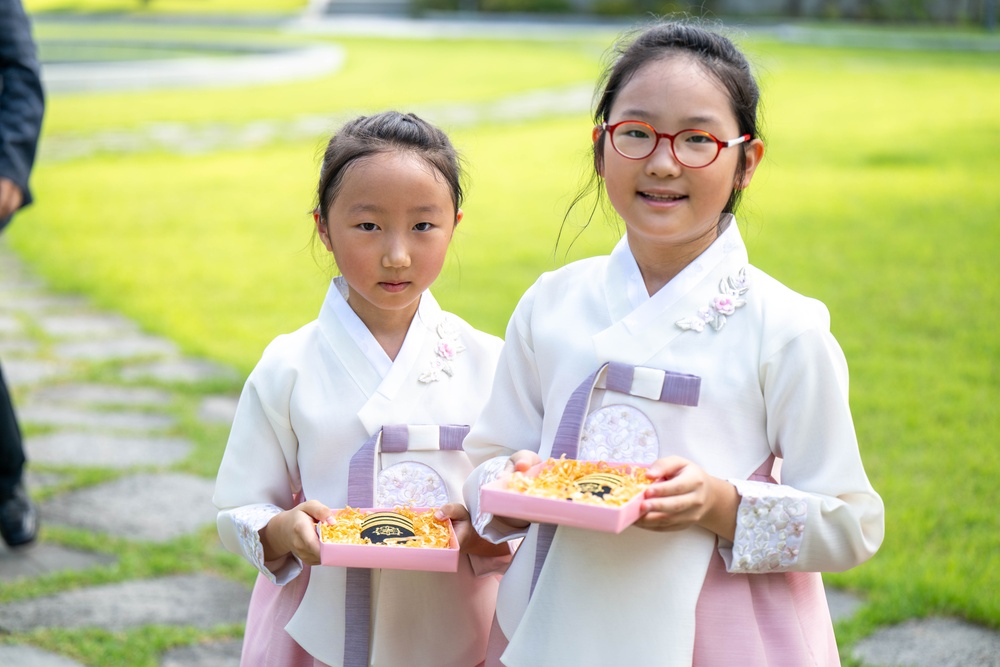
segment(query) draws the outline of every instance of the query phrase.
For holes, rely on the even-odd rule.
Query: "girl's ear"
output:
[[[594,153],[594,164],[597,175],[601,178],[604,178],[603,171],[604,163],[603,156],[598,154],[601,147],[597,144],[602,135],[603,129],[600,125],[593,127],[592,136],[592,141],[594,145],[593,149]]]
[[[456,228],[457,226],[462,220],[464,216],[464,213],[462,209],[458,209],[456,213],[455,220],[455,224]]]
[[[759,139],[754,139],[744,146],[744,151],[746,160],[744,173],[742,179],[734,185],[736,189],[744,189],[749,186],[753,175],[762,160],[765,150],[763,142]]]
[[[319,208],[315,208],[313,212],[316,229],[319,236],[325,248],[330,252],[332,252],[332,245],[330,240],[328,227],[320,212]]]

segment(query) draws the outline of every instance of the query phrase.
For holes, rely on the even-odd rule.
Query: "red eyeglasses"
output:
[[[715,161],[722,149],[740,144],[750,140],[751,135],[746,134],[729,141],[721,141],[709,132],[696,129],[685,129],[674,135],[658,132],[650,125],[642,121],[627,120],[611,125],[605,122],[594,129],[608,132],[612,146],[616,152],[628,159],[638,160],[646,158],[655,151],[661,138],[669,140],[674,159],[683,166],[690,168],[701,168],[706,167]]]

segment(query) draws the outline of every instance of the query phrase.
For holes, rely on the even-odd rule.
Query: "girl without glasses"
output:
[[[542,276],[521,300],[511,319],[491,398],[464,444],[475,466],[464,493],[478,531],[492,542],[524,538],[501,584],[487,663],[512,667],[565,665],[760,666],[838,665],[839,660],[820,572],[846,570],[872,557],[883,539],[883,505],[863,469],[849,407],[846,362],[829,329],[829,312],[820,302],[797,294],[750,264],[734,215],[739,196],[749,184],[765,152],[757,127],[758,89],[745,58],[728,39],[692,24],[660,23],[623,42],[604,80],[593,131],[594,165],[604,191],[627,231],[610,255],[583,260]],[[620,535],[531,523],[480,512],[479,487],[511,469],[523,470],[549,456],[567,451],[578,458],[644,463],[653,483],[645,492],[642,517]],[[559,423],[577,411],[581,425],[568,440]]]
[[[214,502],[219,509],[218,528],[224,545],[260,569],[250,606],[241,664],[250,667],[387,666],[472,667],[482,661],[495,602],[496,578],[488,573],[509,561],[510,548],[486,543],[472,529],[461,499],[461,485],[472,468],[458,442],[437,451],[373,455],[382,465],[376,484],[382,508],[406,504],[438,507],[453,519],[462,550],[457,573],[357,570],[320,566],[316,524],[346,505],[358,482],[372,484],[371,463],[358,472],[357,456],[385,425],[431,425],[466,425],[474,421],[486,399],[502,341],[441,310],[428,290],[440,272],[455,229],[462,217],[459,161],[453,145],[440,130],[413,115],[388,112],[349,121],[330,139],[323,159],[314,218],[318,234],[342,274],[332,280],[317,320],[272,341],[246,382],[218,476]]]

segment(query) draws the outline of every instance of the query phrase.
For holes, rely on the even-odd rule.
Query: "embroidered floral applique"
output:
[[[236,526],[238,536],[245,558],[269,579],[272,583],[276,583],[275,575],[266,566],[263,548],[260,538],[259,531],[276,515],[282,511],[278,506],[267,504],[256,504],[232,510],[231,517]]]
[[[451,318],[444,317],[435,330],[439,340],[435,347],[435,356],[428,365],[427,369],[418,377],[420,382],[427,383],[439,381],[444,376],[452,376],[454,371],[452,363],[458,354],[466,349],[462,342],[459,330]]]
[[[711,325],[715,331],[721,330],[726,323],[728,317],[734,314],[737,309],[742,307],[748,302],[743,297],[750,288],[749,280],[746,274],[746,268],[742,268],[736,276],[731,276],[720,281],[719,288],[720,294],[712,298],[708,306],[700,309],[696,316],[684,318],[674,324],[684,330],[692,330],[700,334],[704,329],[706,324]]]
[[[443,479],[434,469],[423,463],[412,461],[404,461],[382,470],[378,475],[376,495],[376,507],[410,506],[415,507],[438,507],[448,502],[447,490]]]
[[[488,526],[493,520],[494,516],[492,513],[484,512],[480,509],[481,505],[481,495],[482,487],[498,479],[505,473],[508,457],[500,456],[489,460],[483,465],[483,469],[479,480],[480,484],[477,502],[477,510],[476,514],[473,518],[473,524],[477,532],[481,535],[485,534]]]
[[[734,573],[761,573],[786,571],[797,562],[806,524],[808,506],[805,498],[786,487],[758,482],[741,482],[736,485],[742,496],[737,515],[737,522],[733,550],[733,563],[730,571]]]
[[[608,405],[588,414],[580,439],[578,456],[582,459],[624,463],[653,462],[657,457],[659,450],[659,441],[653,424],[643,412],[630,405]]]

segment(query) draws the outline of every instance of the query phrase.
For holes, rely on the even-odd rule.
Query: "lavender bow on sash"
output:
[[[375,481],[377,477],[376,457],[379,451],[388,452],[405,452],[410,448],[411,430],[415,436],[418,430],[425,440],[429,429],[436,430],[437,448],[441,450],[461,451],[464,439],[471,427],[465,425],[427,425],[413,426],[405,425],[386,425],[374,435],[354,454],[349,465],[348,488],[348,505],[355,508],[368,508],[373,506],[375,495]],[[369,667],[369,651],[371,600],[371,570],[364,568],[346,568],[344,667]]]
[[[567,402],[555,436],[550,456],[557,459],[564,455],[568,459],[577,459],[579,442],[590,407],[592,394],[603,375],[607,391],[639,396],[668,403],[694,407],[699,403],[701,377],[697,376],[629,365],[610,361],[590,375],[573,393]],[[534,568],[531,585],[533,591],[556,531],[557,525],[542,523],[538,528]],[[637,373],[646,381],[642,389],[636,386]],[[659,391],[649,392],[650,381],[658,385]]]

